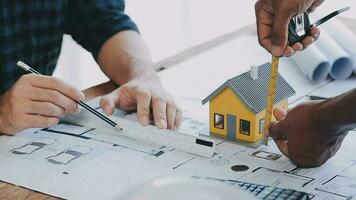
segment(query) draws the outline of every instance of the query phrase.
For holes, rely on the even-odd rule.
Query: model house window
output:
[[[214,113],[214,126],[215,128],[224,129],[224,117],[223,115]]]
[[[246,135],[250,135],[250,122],[242,119],[240,121],[240,133]]]
[[[259,132],[260,134],[264,133],[264,129],[265,123],[264,117],[263,119],[260,119],[259,122]]]

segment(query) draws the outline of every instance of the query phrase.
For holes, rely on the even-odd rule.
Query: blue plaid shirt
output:
[[[27,63],[41,73],[48,75],[52,74],[55,68],[61,47],[63,33],[69,34],[81,45],[93,54],[95,59],[99,51],[104,42],[110,37],[116,33],[125,30],[131,30],[138,31],[136,26],[124,12],[125,4],[125,0],[0,0],[0,95],[7,91],[17,80],[23,73],[20,69],[16,67],[16,61],[21,60]]]

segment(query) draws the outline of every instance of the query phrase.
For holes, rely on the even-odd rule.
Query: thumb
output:
[[[119,105],[119,95],[120,91],[113,91],[113,92],[102,97],[100,101],[100,105],[103,110],[104,110],[105,114],[111,116],[115,109],[115,107]]]
[[[276,107],[273,112],[274,115],[277,121],[279,121],[284,118],[285,118],[285,117],[287,114],[287,110],[284,109],[280,107]]]
[[[269,134],[275,142],[280,151],[286,156],[288,157],[289,155],[288,146],[287,131],[286,126],[283,125],[283,120],[279,122],[272,122],[269,127],[268,130]]]
[[[281,56],[286,48],[288,44],[288,28],[289,22],[292,16],[287,10],[282,10],[284,11],[278,10],[280,11],[276,11],[274,18],[273,25],[272,24],[271,38],[272,44],[271,53],[276,56]]]
[[[284,121],[283,120],[287,114],[287,112],[285,109],[278,107],[273,110],[273,113],[277,121],[281,121],[279,122],[271,122],[269,126],[266,130],[268,132],[265,134],[275,138],[285,138],[286,134],[286,129],[282,128],[284,127],[283,125]]]
[[[285,130],[285,129],[281,122],[271,122],[267,130],[268,137],[269,135],[270,137],[280,139],[280,138],[284,139],[286,138],[286,134],[287,130]]]

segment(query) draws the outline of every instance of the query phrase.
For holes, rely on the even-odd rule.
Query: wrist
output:
[[[336,97],[331,98],[316,104],[316,110],[314,118],[316,123],[317,124],[329,130],[333,130],[337,131],[342,130],[348,130],[356,128],[356,115],[354,111],[356,108],[355,104],[356,96],[356,89]]]
[[[131,60],[129,66],[130,71],[129,74],[129,80],[130,80],[142,77],[151,77],[158,78],[158,76],[153,67],[153,66],[152,62],[145,59],[144,59],[135,58]]]

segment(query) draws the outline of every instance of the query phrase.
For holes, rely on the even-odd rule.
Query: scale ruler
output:
[[[271,70],[269,84],[268,92],[267,105],[265,115],[265,134],[271,122],[272,118],[273,109],[273,105],[275,100],[277,84],[278,74],[279,57],[275,56],[272,56]],[[267,145],[268,141],[268,137],[269,136],[265,135],[264,140],[264,144]]]
[[[174,131],[167,129],[159,129],[151,125],[143,126],[135,121],[125,119],[121,118],[118,118],[118,122],[123,130],[116,129],[120,135],[144,142],[165,146],[172,147],[176,149],[190,153],[209,158],[213,156],[215,152],[215,142],[207,137],[197,137]]]

